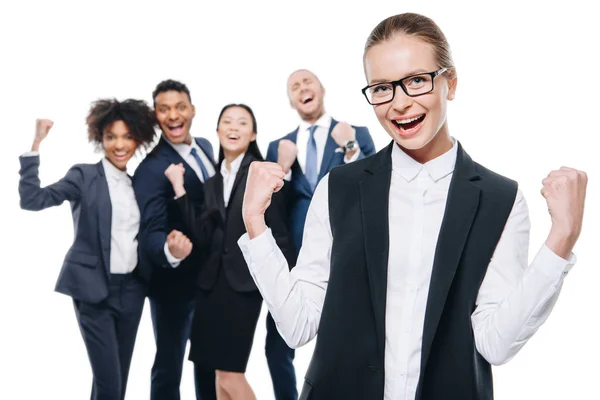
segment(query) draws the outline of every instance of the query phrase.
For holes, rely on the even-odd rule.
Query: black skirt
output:
[[[197,288],[196,307],[194,314],[190,342],[190,350],[189,359],[203,369],[233,372],[245,372],[251,351],[254,335],[262,304],[262,298],[258,290],[250,292],[236,292],[230,286],[221,267],[217,281],[210,291]]]

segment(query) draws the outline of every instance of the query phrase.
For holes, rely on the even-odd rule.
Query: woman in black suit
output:
[[[188,201],[183,183],[184,168],[181,164],[169,166],[165,173],[173,185],[176,198],[185,220],[189,221],[195,244],[206,248],[206,258],[199,272],[197,302],[192,329],[191,340],[190,360],[194,362],[196,370],[216,370],[217,399],[256,399],[244,375],[251,350],[254,334],[262,303],[262,298],[250,274],[246,263],[236,242],[246,231],[242,215],[242,205],[249,166],[254,161],[264,161],[256,142],[256,120],[251,108],[242,104],[231,104],[224,107],[219,116],[217,130],[220,142],[219,167],[216,175],[205,183],[205,208],[201,214]],[[281,194],[275,194],[267,213],[267,223],[292,266],[294,254],[288,238],[284,200]]]
[[[66,256],[56,286],[56,291],[72,297],[76,316],[87,351],[93,375],[92,400],[124,400],[128,374],[136,336],[143,308],[146,291],[144,282],[150,274],[147,266],[138,264],[137,234],[139,229],[140,215],[131,182],[126,170],[127,164],[138,148],[150,145],[155,137],[155,118],[152,110],[144,101],[131,99],[120,102],[108,99],[94,102],[86,119],[89,141],[104,151],[102,160],[95,164],[78,164],[72,167],[60,181],[41,188],[38,171],[40,163],[39,147],[53,126],[53,122],[46,119],[37,120],[35,135],[31,150],[20,157],[20,172],[19,191],[21,208],[36,211],[59,205],[66,201],[70,203],[75,230],[73,243]],[[62,398],[58,393],[49,398]]]

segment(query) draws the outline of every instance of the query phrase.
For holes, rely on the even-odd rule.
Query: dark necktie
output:
[[[195,159],[201,170],[203,179],[203,182],[206,182],[210,177],[208,171],[204,165],[200,157],[197,152],[196,148],[192,147],[190,154],[191,152],[191,154]]]

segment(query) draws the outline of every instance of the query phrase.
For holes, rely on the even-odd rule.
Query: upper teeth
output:
[[[302,101],[305,102],[312,99],[311,95],[308,95],[304,96]]]
[[[119,157],[126,155],[126,152],[115,152],[115,155]]]
[[[234,134],[230,134],[229,133],[228,138],[233,139],[237,139],[238,137],[238,136]]]
[[[400,124],[404,124],[412,122],[419,119],[421,116],[417,117],[411,118],[410,119],[400,120],[396,120],[396,123]]]

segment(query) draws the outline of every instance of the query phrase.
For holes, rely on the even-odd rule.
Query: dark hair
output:
[[[117,121],[123,121],[127,126],[133,138],[137,144],[146,147],[150,145],[154,139],[156,134],[155,127],[156,123],[155,114],[145,101],[140,100],[130,99],[120,102],[115,99],[103,99],[93,102],[86,120],[88,127],[88,138],[90,142],[94,142],[102,145],[104,130]]]
[[[257,133],[257,124],[255,116],[251,108],[244,104],[237,104],[233,103],[227,105],[223,107],[219,115],[217,125],[217,129],[224,113],[229,109],[235,107],[239,107],[244,109],[250,114],[254,133]],[[261,161],[265,160],[264,159],[261,153],[256,140],[250,142],[247,152],[251,154],[256,158]],[[222,146],[219,146],[219,163],[221,163],[224,157]]]
[[[156,98],[158,94],[165,92],[171,91],[182,92],[187,94],[189,100],[191,105],[191,97],[190,92],[186,85],[178,81],[169,79],[163,81],[158,84],[152,94],[153,103],[156,107]]]
[[[454,68],[454,65],[449,44],[445,36],[437,24],[431,19],[425,16],[414,13],[404,13],[389,17],[382,21],[373,29],[366,42],[364,50],[363,63],[368,51],[374,46],[384,41],[389,40],[397,34],[402,34],[416,37],[433,46],[436,60],[441,68]]]

